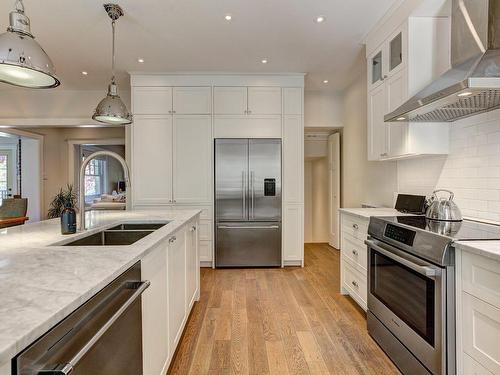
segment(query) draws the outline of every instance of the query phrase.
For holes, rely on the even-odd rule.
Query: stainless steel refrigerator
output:
[[[215,214],[216,248],[215,262],[217,267],[281,267],[281,177],[282,173],[281,160],[281,139],[215,139]]]

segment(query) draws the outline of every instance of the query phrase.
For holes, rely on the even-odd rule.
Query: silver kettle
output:
[[[454,196],[453,192],[449,190],[440,189],[434,191],[429,201],[429,205],[426,211],[426,217],[431,220],[446,221],[462,221],[462,215],[460,210],[456,204],[453,200]],[[439,197],[435,194],[439,192],[446,192],[450,194],[448,198]]]

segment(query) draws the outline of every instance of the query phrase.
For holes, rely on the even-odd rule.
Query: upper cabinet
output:
[[[449,152],[449,125],[440,123],[384,123],[384,116],[398,107],[448,69],[450,60],[449,39],[450,25],[448,19],[443,17],[410,17],[367,56],[368,93],[367,97],[368,129],[368,160],[388,160],[422,155],[445,154]]]
[[[281,87],[214,87],[214,115],[281,115]]]
[[[133,111],[134,115],[156,115],[179,114],[193,114],[198,115],[211,114],[211,87],[135,87],[133,90],[132,101]]]
[[[406,64],[408,56],[407,51],[407,30],[406,25],[399,28],[376,49],[368,58],[368,84],[369,90],[373,89],[395,74],[402,70]]]

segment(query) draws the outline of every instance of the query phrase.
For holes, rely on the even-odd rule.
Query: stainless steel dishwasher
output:
[[[141,273],[140,262],[138,262],[35,342],[16,357],[12,373],[20,375],[30,375],[34,374],[47,375],[115,375],[122,374],[137,375],[142,374],[142,338],[141,295],[149,285],[149,281],[141,282]]]

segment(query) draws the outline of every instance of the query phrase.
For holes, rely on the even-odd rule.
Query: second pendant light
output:
[[[118,94],[118,89],[115,80],[115,23],[124,13],[120,6],[116,4],[105,4],[104,7],[108,15],[112,21],[112,76],[111,81],[108,87],[108,92],[106,96],[98,105],[92,118],[98,122],[114,125],[121,125],[130,124],[132,121],[132,114],[130,113]]]

